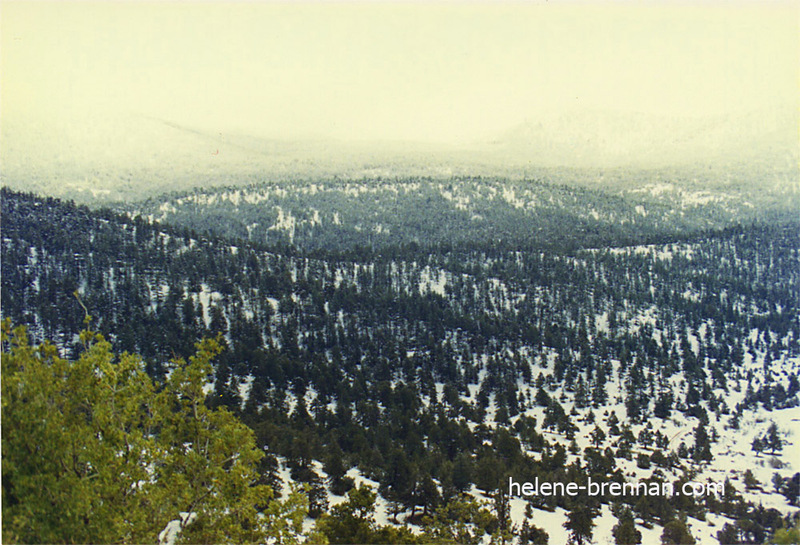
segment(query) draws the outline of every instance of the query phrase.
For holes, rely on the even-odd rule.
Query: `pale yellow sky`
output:
[[[735,115],[739,112],[798,104],[800,59],[798,2],[690,3],[559,2],[459,3],[177,3],[91,2],[23,3],[3,1],[0,10],[2,78],[0,100],[2,120],[47,127],[50,122],[69,127],[135,113],[211,130],[234,130],[274,137],[320,136],[347,139],[389,139],[465,141],[490,137],[523,121],[562,111],[599,110],[630,111],[683,116]]]

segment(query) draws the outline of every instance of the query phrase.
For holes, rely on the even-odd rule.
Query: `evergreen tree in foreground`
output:
[[[183,519],[180,540],[200,543],[295,542],[307,510],[307,499],[295,491],[284,502],[275,500],[271,488],[258,482],[257,463],[264,454],[256,448],[252,432],[225,409],[210,410],[206,405],[204,387],[212,370],[210,361],[221,349],[214,339],[197,343],[197,353],[187,361],[177,360],[164,384],[155,384],[145,372],[141,358],[127,353],[117,356],[101,335],[86,331],[81,334],[83,351],[74,361],[61,358],[52,344],[30,345],[24,327],[12,330],[7,320],[2,325],[2,441],[3,541],[31,543],[154,543],[170,521]]]

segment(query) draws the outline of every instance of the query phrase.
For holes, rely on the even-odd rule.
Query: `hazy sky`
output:
[[[798,2],[652,2],[551,2],[467,3],[213,3],[207,2],[151,3],[115,2],[2,3],[0,16],[2,35],[2,120],[70,125],[101,122],[118,114],[139,113],[197,127],[241,131],[277,137],[328,136],[351,139],[471,140],[488,137],[523,121],[554,112],[590,109],[690,115],[724,114],[799,103]]]

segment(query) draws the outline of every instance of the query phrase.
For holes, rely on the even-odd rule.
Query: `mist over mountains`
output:
[[[559,112],[520,124],[499,137],[490,148],[493,152],[506,155],[510,161],[526,160],[533,163],[551,166],[616,167],[621,166],[647,168],[679,165],[740,163],[747,161],[773,160],[780,155],[796,161],[798,148],[798,115],[788,107],[782,110],[776,109],[745,112],[739,117],[712,115],[701,117],[678,117],[636,112],[623,113],[600,110],[568,113]]]
[[[589,111],[544,115],[524,122],[485,140],[456,143],[393,141],[349,141],[322,137],[314,139],[284,139],[199,127],[139,114],[119,115],[107,118],[88,118],[79,122],[21,122],[5,118],[2,129],[3,185],[81,201],[135,201],[167,191],[244,184],[263,181],[339,177],[348,179],[420,176],[442,179],[466,175],[566,178],[573,183],[597,182],[620,176],[636,183],[643,171],[658,171],[714,185],[738,183],[755,187],[797,192],[798,181],[797,111],[786,109],[747,113],[735,119],[726,117],[678,118],[648,114]]]

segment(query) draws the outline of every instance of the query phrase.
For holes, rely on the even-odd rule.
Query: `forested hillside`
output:
[[[177,225],[212,235],[239,238],[256,243],[308,251],[323,249],[345,251],[358,247],[380,249],[412,245],[438,253],[444,247],[568,250],[578,248],[627,245],[672,241],[698,231],[724,228],[744,222],[781,222],[794,217],[799,203],[797,192],[771,190],[758,193],[733,184],[700,184],[685,180],[675,183],[662,172],[640,173],[641,180],[622,173],[607,172],[600,174],[581,171],[573,174],[547,173],[562,182],[471,177],[445,180],[428,178],[340,179],[314,181],[261,182],[242,187],[203,189],[161,197],[118,207],[129,215]],[[578,183],[578,178],[597,181]]]
[[[541,527],[548,527],[552,544],[573,536],[617,539],[611,528],[637,526],[646,543],[679,526],[702,543],[759,543],[781,528],[794,526],[800,480],[795,423],[800,416],[800,226],[783,215],[747,214],[748,203],[718,197],[649,190],[644,201],[561,186],[466,180],[445,184],[423,180],[387,184],[339,182],[310,184],[291,192],[278,184],[179,196],[121,211],[95,211],[66,202],[2,190],[2,313],[37,339],[52,339],[63,356],[77,355],[85,308],[117,350],[141,353],[152,378],[163,380],[169,358],[190,356],[198,339],[221,334],[225,349],[216,360],[208,403],[229,408],[254,430],[257,444],[269,453],[260,469],[278,490],[289,481],[308,483],[311,517],[330,511],[355,484],[372,483],[379,494],[373,503],[380,520],[420,533],[458,520],[448,508],[467,498],[486,499],[496,521],[484,529],[522,544],[542,542]],[[725,482],[725,495],[699,498],[627,495],[508,497],[508,477],[518,482]]]

